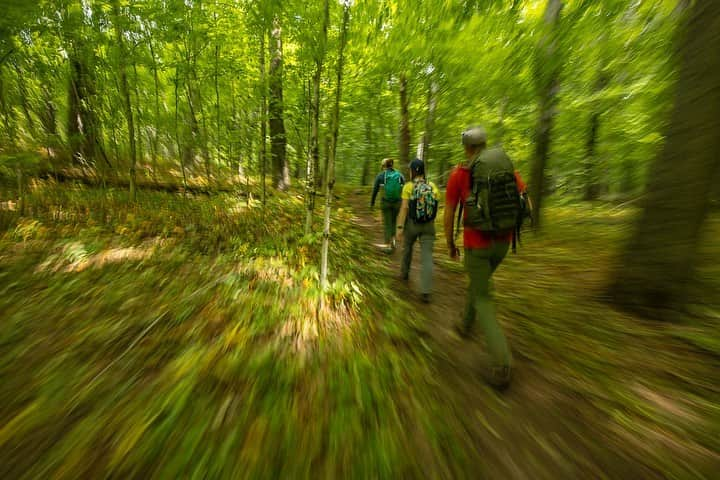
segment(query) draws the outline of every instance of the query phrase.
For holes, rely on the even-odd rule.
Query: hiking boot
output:
[[[490,366],[488,370],[485,375],[487,381],[490,385],[499,390],[504,390],[509,386],[512,374],[512,370],[510,366]]]
[[[453,328],[455,332],[461,339],[465,339],[466,340],[471,338],[471,332],[462,325],[460,324],[455,324]]]
[[[428,293],[424,293],[422,294],[421,295],[421,300],[422,302],[427,304],[430,303],[431,299],[430,294]]]

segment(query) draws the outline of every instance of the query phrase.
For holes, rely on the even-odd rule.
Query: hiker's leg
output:
[[[394,234],[394,230],[392,230],[392,225],[394,222],[393,218],[394,218],[392,206],[389,202],[386,202],[383,198],[382,203],[382,211],[384,230],[384,236],[385,244],[389,244],[391,238]]]
[[[409,272],[412,259],[412,253],[413,247],[417,234],[414,227],[414,224],[409,220],[405,222],[403,237],[403,249],[401,265],[401,276],[406,280],[409,276]]]
[[[494,244],[491,248],[490,255],[491,275],[496,270],[505,257],[509,249],[509,244],[505,242],[500,242]]]
[[[433,247],[435,239],[435,229],[433,223],[422,225],[423,232],[419,238],[421,249],[421,294],[430,294],[432,290],[433,258]]]
[[[480,328],[485,337],[488,353],[490,357],[491,368],[499,368],[510,367],[510,352],[505,336],[496,318],[494,305],[490,293],[490,278],[493,270],[490,259],[502,251],[507,251],[507,245],[490,247],[492,249],[466,249],[466,264],[470,278],[469,294],[473,295],[476,317]]]
[[[400,202],[395,202],[391,204],[391,217],[390,221],[391,237],[395,237],[397,226],[397,218],[399,214],[400,208]]]

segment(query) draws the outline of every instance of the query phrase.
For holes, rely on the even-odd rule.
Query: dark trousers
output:
[[[386,244],[390,243],[391,238],[395,236],[397,225],[397,219],[401,205],[401,201],[390,201],[382,198],[381,209],[383,218],[385,242]]]
[[[465,267],[469,276],[469,282],[463,326],[468,333],[477,321],[486,341],[488,353],[490,357],[491,366],[497,368],[510,367],[511,357],[506,339],[501,327],[497,321],[493,302],[490,291],[490,281],[493,273],[502,261],[507,253],[509,244],[505,242],[498,242],[485,249],[465,249]]]
[[[421,294],[430,294],[432,289],[433,257],[432,257],[434,241],[436,235],[434,222],[422,223],[418,224],[407,218],[404,228],[403,241],[403,250],[401,268],[401,273],[404,278],[408,277],[412,258],[412,252],[415,241],[419,240],[421,248]]]

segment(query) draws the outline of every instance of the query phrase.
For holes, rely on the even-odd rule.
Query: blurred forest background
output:
[[[476,471],[489,477],[571,478],[590,472],[615,478],[710,478],[720,470],[720,255],[718,203],[720,172],[720,8],[718,2],[683,0],[446,0],[309,1],[183,0],[2,0],[0,31],[0,469],[6,478],[126,476],[134,477],[401,476],[465,477]],[[461,389],[438,373],[454,365],[445,337],[427,330],[435,313],[421,313],[391,279],[392,261],[372,250],[368,189],[386,156],[403,170],[415,156],[425,160],[430,179],[441,186],[461,158],[460,131],[478,122],[487,128],[490,145],[503,145],[528,183],[537,221],[516,255],[498,272],[496,299],[521,369],[538,374],[503,401],[458,367]],[[455,278],[436,289],[465,289],[459,266],[445,260],[441,236],[436,242],[438,268]]]

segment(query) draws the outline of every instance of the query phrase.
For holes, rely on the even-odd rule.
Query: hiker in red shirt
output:
[[[488,382],[501,388],[509,384],[511,373],[511,354],[504,334],[496,319],[494,306],[489,290],[491,277],[506,255],[518,221],[521,217],[521,194],[527,188],[507,156],[500,148],[486,149],[487,135],[483,127],[472,127],[463,132],[462,139],[466,159],[452,171],[447,183],[444,228],[450,258],[459,259],[459,250],[455,244],[454,223],[456,208],[462,206],[464,227],[463,242],[465,257],[464,265],[469,277],[469,283],[465,310],[462,323],[455,328],[462,338],[470,338],[476,319],[486,340],[490,361],[488,372]]]

